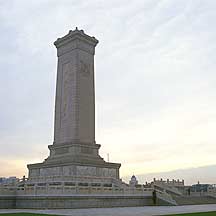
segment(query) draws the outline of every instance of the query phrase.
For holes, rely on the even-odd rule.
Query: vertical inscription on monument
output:
[[[62,64],[62,80],[61,91],[60,120],[60,136],[61,142],[65,142],[69,140],[73,135],[72,131],[74,131],[73,126],[74,123],[75,125],[74,116],[74,105],[73,107],[74,102],[75,92],[76,92],[75,87],[76,89],[75,80],[75,72],[72,61],[67,61]]]
[[[62,65],[63,82],[62,89],[62,94],[61,111],[61,120],[64,121],[67,119],[69,111],[68,108],[69,110],[70,94],[71,86],[73,78],[73,74],[71,70],[70,69],[70,63],[68,62]]]
[[[80,62],[80,72],[84,77],[88,77],[90,74],[90,64],[85,62],[82,60]]]

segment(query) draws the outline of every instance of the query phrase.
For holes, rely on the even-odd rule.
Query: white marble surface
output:
[[[51,210],[28,210],[24,209],[8,210],[0,209],[0,213],[12,213],[19,212],[40,213],[51,214],[60,215],[81,216],[145,216],[162,215],[180,213],[202,212],[212,211],[216,211],[216,204],[212,204],[210,205],[199,205],[177,206],[159,206],[153,207],[149,206],[139,207],[132,207],[110,208],[102,208],[80,209],[73,209]]]

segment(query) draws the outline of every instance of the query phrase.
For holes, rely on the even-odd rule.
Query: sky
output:
[[[216,122],[216,31],[215,27],[216,13],[216,1],[212,0],[101,0],[0,0],[0,64],[1,70],[0,87],[0,161],[1,167],[0,176],[27,176],[27,164],[31,163],[42,162],[49,154],[47,146],[53,143],[54,104],[57,64],[56,49],[53,44],[56,39],[65,35],[70,29],[74,30],[76,26],[91,36],[95,36],[100,41],[96,48],[95,61],[96,93],[96,142],[101,144],[100,155],[106,160],[109,153],[109,161],[122,163],[120,174],[123,179],[133,174],[146,176],[152,173],[160,173],[202,167],[215,166],[216,138],[215,134]],[[213,182],[210,169],[206,174],[206,181]],[[174,178],[184,178],[183,174],[175,173]]]

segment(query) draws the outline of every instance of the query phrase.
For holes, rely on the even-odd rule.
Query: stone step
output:
[[[215,198],[208,196],[177,196],[179,197],[175,196],[177,197],[173,197],[175,201],[176,201],[178,205],[191,205],[208,204],[216,204],[216,198]]]

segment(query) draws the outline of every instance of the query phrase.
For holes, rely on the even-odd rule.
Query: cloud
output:
[[[48,153],[47,145],[52,143],[56,68],[56,52],[53,42],[75,27],[83,28],[87,34],[96,36],[100,42],[96,49],[95,64],[96,73],[97,127],[97,141],[102,144],[101,155],[106,159],[106,154],[110,152],[110,160],[122,163],[122,174],[126,175],[135,171],[139,173],[154,171],[166,171],[174,169],[213,164],[213,155],[215,143],[214,129],[216,125],[215,99],[216,95],[215,82],[216,78],[215,43],[216,33],[214,26],[216,2],[208,0],[204,2],[199,0],[176,0],[114,1],[54,1],[21,1],[16,0],[0,2],[1,35],[2,47],[0,51],[1,79],[0,104],[1,108],[0,119],[0,136],[1,158],[12,161],[21,160],[25,157],[43,161]]]

